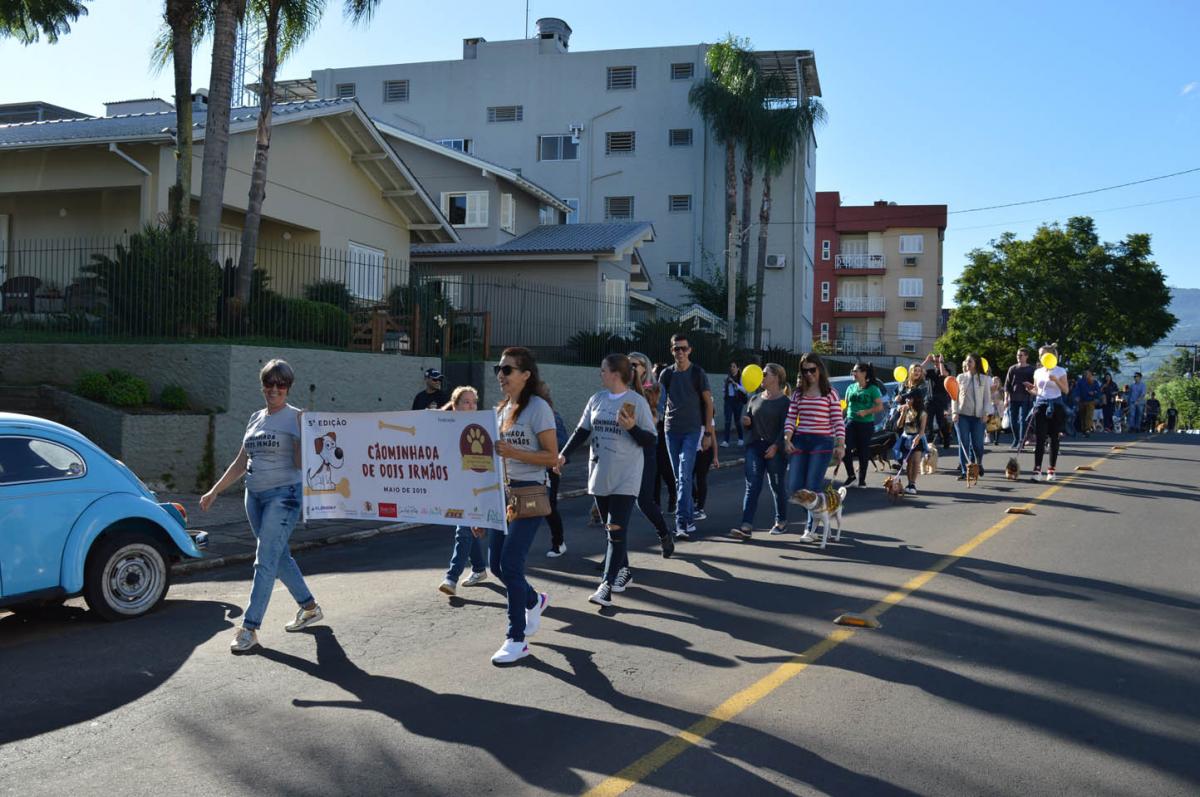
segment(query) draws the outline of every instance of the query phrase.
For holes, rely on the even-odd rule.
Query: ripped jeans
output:
[[[302,485],[298,483],[256,492],[247,490],[245,494],[245,507],[248,521],[257,540],[257,546],[250,600],[242,624],[247,629],[258,629],[261,625],[270,600],[276,579],[280,579],[301,607],[312,601],[313,597],[290,551],[289,541],[301,513],[300,500]]]

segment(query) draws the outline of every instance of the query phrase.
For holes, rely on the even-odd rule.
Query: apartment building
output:
[[[651,222],[656,236],[640,250],[653,286],[653,299],[683,311],[686,297],[678,276],[698,276],[724,263],[724,153],[688,102],[689,89],[706,76],[705,44],[581,52],[570,51],[571,28],[559,18],[538,19],[536,38],[493,42],[480,38],[464,39],[462,57],[455,60],[316,70],[309,79],[282,81],[276,89],[284,98],[355,97],[368,114],[382,124],[409,132],[502,165],[543,186],[572,207],[567,222]],[[805,349],[812,335],[815,139],[798,146],[792,163],[774,183],[769,268],[765,280],[764,336],[768,344]],[[821,94],[814,58],[810,51],[770,51],[757,54],[764,68],[784,76],[796,101]],[[753,194],[756,219],[761,188],[756,181]],[[610,298],[620,285],[607,288]]]
[[[816,223],[815,300],[813,316],[813,339],[828,342],[836,354],[859,355],[924,356],[942,330],[943,266],[943,243],[947,220],[947,205],[904,205],[880,200],[869,206],[842,206],[839,191],[816,193]]]

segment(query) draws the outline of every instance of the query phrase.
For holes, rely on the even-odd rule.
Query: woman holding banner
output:
[[[261,626],[277,578],[282,581],[299,605],[296,618],[285,626],[285,631],[296,632],[322,619],[323,615],[290,552],[289,540],[301,513],[302,488],[300,410],[286,401],[295,378],[293,370],[283,359],[272,359],[260,371],[260,381],[266,407],[254,413],[249,420],[239,452],[220,479],[199,501],[201,511],[207,511],[222,492],[245,475],[245,508],[248,520],[257,542],[250,599],[242,624],[230,646],[233,653],[245,653],[260,645],[256,632]]]
[[[633,578],[628,566],[627,542],[628,528],[634,505],[641,490],[644,460],[643,448],[652,450],[656,442],[653,416],[646,398],[629,387],[634,378],[630,358],[623,354],[610,354],[602,362],[600,372],[603,389],[590,398],[575,429],[559,457],[560,468],[572,452],[591,439],[591,455],[589,462],[588,493],[594,497],[606,527],[608,543],[603,580],[588,600],[603,606],[612,606],[612,593],[624,591]]]
[[[496,446],[496,453],[503,459],[506,483],[510,489],[544,486],[547,468],[555,466],[558,460],[555,422],[552,408],[540,395],[542,388],[534,356],[527,348],[513,347],[505,349],[494,371],[504,398],[496,409],[500,438]],[[490,536],[490,564],[492,571],[507,588],[508,626],[506,642],[492,656],[492,663],[498,665],[511,664],[530,654],[525,638],[535,633],[540,624],[541,615],[549,600],[548,594],[536,592],[526,579],[525,568],[527,555],[544,514],[522,517],[520,505],[514,510],[511,505],[507,532],[492,530]],[[482,529],[473,529],[474,534],[482,535]]]

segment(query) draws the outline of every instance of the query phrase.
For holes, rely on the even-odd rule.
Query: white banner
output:
[[[313,520],[347,519],[458,525],[505,529],[505,506],[501,464],[494,445],[498,437],[494,412],[455,412],[427,410],[379,413],[304,412],[302,424],[302,443],[304,479],[304,518]]]

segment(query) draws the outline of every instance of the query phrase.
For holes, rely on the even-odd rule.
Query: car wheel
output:
[[[116,621],[138,617],[154,609],[164,599],[170,585],[170,570],[167,558],[160,543],[148,534],[136,532],[119,532],[106,535],[90,552],[85,570],[84,597],[89,608],[105,620]]]

